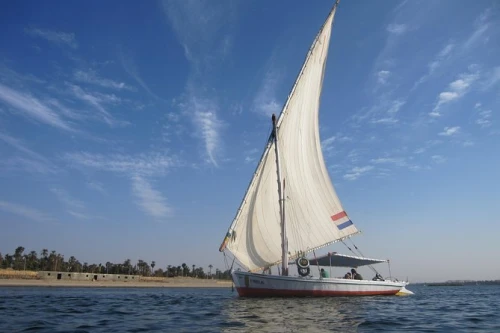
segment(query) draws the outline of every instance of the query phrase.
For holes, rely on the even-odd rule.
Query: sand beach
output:
[[[0,287],[114,287],[119,288],[130,287],[134,288],[151,287],[155,288],[162,287],[217,288],[231,288],[232,282],[227,280],[205,279],[186,277],[174,277],[170,278],[160,277],[147,277],[137,276],[135,281],[113,281],[99,280],[95,281],[89,280],[85,281],[77,280],[68,280],[46,279],[40,278],[38,272],[6,270],[0,270]]]

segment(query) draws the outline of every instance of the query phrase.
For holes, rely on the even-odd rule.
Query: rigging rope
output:
[[[313,250],[314,257],[317,264],[318,272],[321,276],[321,271],[319,267],[319,263],[316,257],[315,251]]]
[[[349,239],[352,244],[359,253],[357,253],[354,251],[342,240],[342,242],[353,254],[363,256],[361,257],[365,257],[359,249],[349,237]],[[375,274],[379,274],[377,270],[371,265],[367,265]]]

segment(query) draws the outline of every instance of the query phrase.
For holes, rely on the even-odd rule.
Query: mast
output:
[[[280,163],[278,143],[278,131],[276,118],[275,114],[272,115],[273,131],[273,138],[275,146],[276,163],[277,173],[278,192],[279,198],[281,234],[282,260],[282,275],[287,276],[288,274],[288,240],[286,234],[286,224],[284,206],[284,179],[282,183],[281,174]]]

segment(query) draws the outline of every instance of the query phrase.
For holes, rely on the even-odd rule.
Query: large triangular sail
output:
[[[309,51],[304,64],[278,120],[279,138],[278,144],[280,155],[282,177],[286,182],[286,218],[289,256],[293,257],[300,252],[307,253],[350,236],[359,232],[344,210],[331,182],[323,157],[319,134],[319,106],[332,26],[336,9],[335,5],[315,39]],[[281,262],[281,245],[280,214],[277,179],[276,156],[273,148],[274,140],[269,140],[242,202],[219,250],[228,249],[240,263],[250,270],[255,270],[277,264]]]

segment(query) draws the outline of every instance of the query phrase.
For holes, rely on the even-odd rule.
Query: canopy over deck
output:
[[[310,265],[330,266],[337,267],[356,267],[374,264],[386,262],[389,260],[367,258],[355,256],[340,254],[333,252],[325,255],[316,259],[310,259]]]

